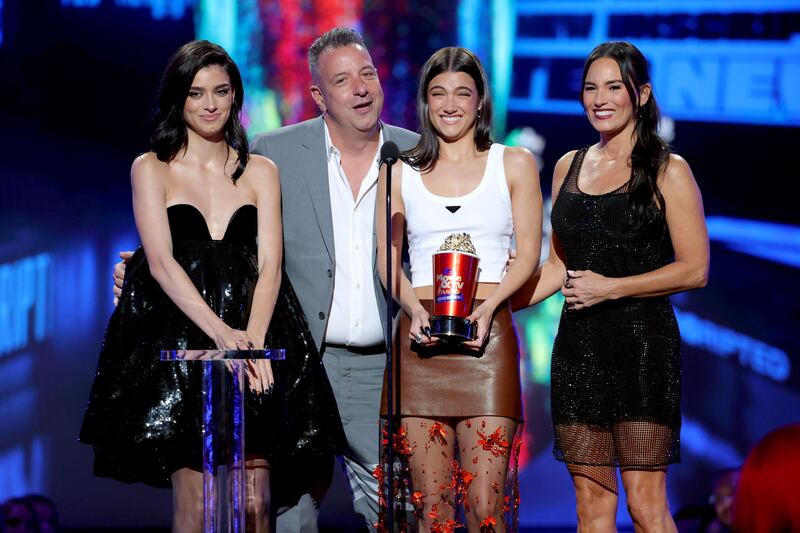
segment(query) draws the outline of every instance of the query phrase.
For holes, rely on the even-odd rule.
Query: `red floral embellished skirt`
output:
[[[517,473],[517,462],[521,445],[522,413],[518,341],[508,304],[498,307],[494,315],[488,341],[483,350],[477,352],[446,344],[426,348],[408,339],[411,318],[402,313],[395,339],[395,395],[394,412],[401,421],[390,438],[385,419],[382,426],[381,463],[374,471],[379,487],[381,510],[376,528],[379,533],[387,532],[387,512],[392,509],[396,531],[407,533],[416,532],[423,521],[431,532],[452,533],[464,526],[484,532],[493,532],[501,520],[507,532],[518,532],[519,495]],[[387,451],[391,442],[395,458],[393,483],[389,491]],[[385,382],[380,414],[386,416],[388,395]],[[480,509],[495,509],[475,518],[480,503],[490,504]],[[433,478],[433,486],[420,479],[420,475]],[[458,436],[452,432],[457,425],[464,426]],[[421,302],[430,311],[431,300]],[[510,424],[493,417],[511,419]],[[489,496],[475,496],[488,491]],[[411,423],[410,417],[421,419]]]

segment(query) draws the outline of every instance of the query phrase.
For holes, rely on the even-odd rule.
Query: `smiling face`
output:
[[[636,109],[621,74],[619,66],[613,58],[601,57],[590,64],[584,82],[582,96],[583,106],[591,124],[600,134],[614,135],[627,129],[632,129],[635,124],[635,117]],[[650,84],[645,84],[640,88],[637,96],[640,106],[645,104],[650,95]]]
[[[225,125],[229,119],[234,100],[234,93],[229,76],[222,66],[215,65],[202,68],[198,71],[193,80],[184,104],[183,117],[188,128],[204,138],[216,139],[222,136]]]
[[[468,73],[445,71],[432,78],[427,88],[427,94],[428,116],[434,128],[443,139],[450,141],[457,140],[467,135],[472,136],[481,99],[474,79]]]
[[[320,54],[313,77],[314,84],[311,88],[312,96],[331,127],[343,132],[354,131],[364,133],[373,131],[377,126],[383,103],[383,91],[375,68],[368,52],[362,45],[350,44],[342,47],[325,50]]]

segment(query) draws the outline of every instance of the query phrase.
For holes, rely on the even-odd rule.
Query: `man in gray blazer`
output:
[[[379,150],[383,142],[394,141],[403,151],[416,145],[418,134],[382,123],[379,119],[384,97],[377,73],[361,36],[354,30],[336,27],[317,39],[308,52],[313,84],[310,90],[323,116],[255,136],[250,151],[270,158],[278,165],[282,189],[285,269],[304,310],[335,394],[348,442],[344,462],[353,492],[354,507],[372,531],[378,517],[377,481],[371,475],[379,460],[379,407],[386,353],[385,325],[385,296],[377,273],[374,222]],[[279,509],[278,531],[316,531],[317,505],[310,493],[301,495],[293,507]],[[283,490],[279,480],[273,499]]]

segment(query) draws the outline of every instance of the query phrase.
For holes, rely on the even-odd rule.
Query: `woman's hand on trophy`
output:
[[[430,316],[426,309],[420,305],[413,310],[410,316],[412,320],[409,332],[409,338],[419,344],[425,346],[435,344],[440,341],[436,338],[430,336],[431,329],[429,320]]]
[[[477,330],[477,335],[475,340],[463,342],[462,345],[477,351],[482,349],[487,340],[492,318],[494,311],[491,307],[484,302],[474,310],[467,320],[474,324]]]

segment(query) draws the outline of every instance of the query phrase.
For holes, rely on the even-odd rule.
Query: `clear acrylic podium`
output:
[[[203,477],[204,481],[204,532],[209,533],[245,533],[246,502],[245,453],[245,412],[244,408],[245,386],[244,366],[247,360],[262,359],[280,360],[285,358],[285,349],[245,350],[161,350],[160,361],[198,361],[203,367],[202,400]]]

